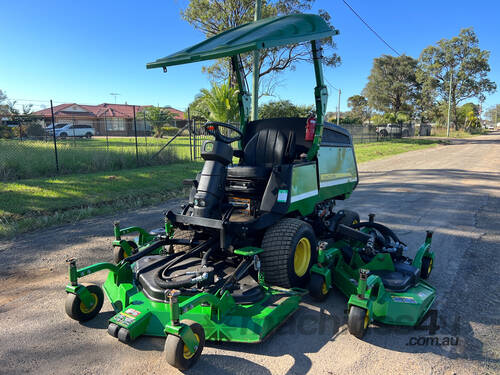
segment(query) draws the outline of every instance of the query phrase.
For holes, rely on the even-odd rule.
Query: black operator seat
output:
[[[266,128],[258,131],[250,138],[244,147],[243,154],[243,159],[239,165],[228,168],[227,176],[230,178],[263,179],[267,179],[274,165],[286,164],[292,162],[295,156],[295,132],[292,130],[287,131],[287,135],[278,129]]]

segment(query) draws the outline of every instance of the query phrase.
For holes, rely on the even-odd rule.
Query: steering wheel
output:
[[[242,138],[243,135],[240,129],[230,124],[219,122],[213,121],[209,121],[204,124],[204,130],[210,135],[214,136],[216,140],[229,144],[233,142],[238,141]],[[236,132],[238,136],[231,137],[224,135],[220,132],[219,127],[224,128],[232,132]]]

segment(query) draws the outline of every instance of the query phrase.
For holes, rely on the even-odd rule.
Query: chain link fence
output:
[[[100,115],[91,117],[83,105],[73,105],[72,111],[57,109],[58,116],[53,117],[50,109],[27,115],[0,115],[2,121],[0,125],[0,180],[14,180],[68,174],[110,171],[148,166],[161,165],[184,161],[197,161],[201,159],[200,152],[203,141],[211,138],[203,129],[204,121],[191,121],[181,118],[168,122],[147,117],[143,107],[111,105]],[[381,126],[345,124],[341,125],[351,133],[354,143],[364,143],[382,141],[415,135],[414,125],[385,125]]]

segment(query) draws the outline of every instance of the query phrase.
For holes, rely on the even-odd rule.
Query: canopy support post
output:
[[[314,67],[316,82],[316,86],[314,91],[316,112],[316,125],[313,144],[309,151],[307,156],[308,160],[312,160],[316,155],[320,145],[323,131],[324,117],[326,112],[328,97],[328,90],[324,83],[322,64],[322,49],[320,40],[312,40],[311,43]]]
[[[239,88],[238,99],[240,115],[240,129],[244,134],[246,126],[247,125],[250,113],[251,99],[244,78],[244,72],[240,57],[239,55],[232,55],[231,60],[233,69],[236,74],[237,83]],[[240,139],[239,144],[241,150],[241,141]]]

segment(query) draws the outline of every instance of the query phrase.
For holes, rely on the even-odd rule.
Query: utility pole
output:
[[[259,70],[259,59],[260,55],[259,50],[253,50],[253,65],[252,96],[251,121],[257,120],[258,116],[258,97],[259,75],[260,71]],[[256,0],[255,10],[254,17],[254,21],[260,20],[261,16],[261,0]]]
[[[447,137],[451,136],[450,135],[450,118],[451,102],[451,98],[452,80],[452,72],[450,69],[450,80],[449,93],[448,108],[447,127]]]
[[[340,120],[340,101],[341,93],[341,89],[339,89],[338,92],[338,98],[337,115],[337,126],[339,126]]]

